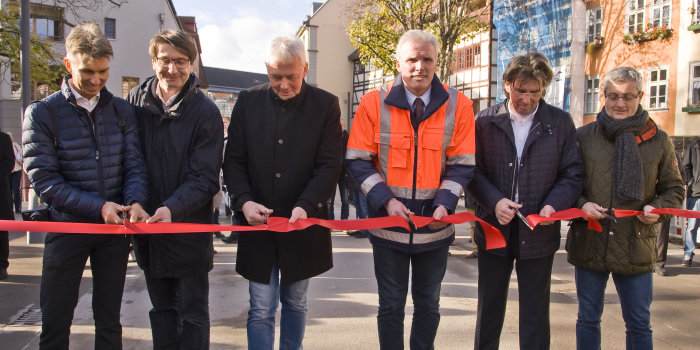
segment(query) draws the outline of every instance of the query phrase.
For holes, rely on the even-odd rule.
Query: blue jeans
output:
[[[364,194],[361,190],[356,190],[354,198],[354,204],[356,211],[356,218],[361,219],[368,218],[368,209],[367,200]]]
[[[411,292],[414,304],[414,311],[410,337],[410,349],[433,349],[433,345],[440,319],[439,304],[441,285],[446,269],[449,246],[440,247],[431,251],[415,254],[410,254],[376,245],[373,245],[374,266],[378,287],[379,298],[378,323],[379,340],[381,349],[403,349],[404,312],[407,296],[409,277],[409,269],[412,268],[412,281]]]
[[[650,307],[652,300],[653,281],[651,272],[632,275],[623,275],[612,273],[613,280],[615,284],[619,298],[626,329],[626,348],[638,350],[653,348],[650,318]],[[577,348],[582,350],[601,349],[601,331],[600,326],[604,305],[604,295],[610,272],[599,272],[576,267],[575,275],[579,308],[576,330]]]
[[[698,229],[700,225],[700,221],[694,218],[689,218],[687,228],[685,239],[684,253],[685,257],[690,257],[691,259],[694,255],[694,251],[696,246]],[[686,209],[691,210],[700,211],[700,197],[696,197],[688,196],[687,199],[687,204]]]
[[[247,328],[248,349],[257,349],[268,350],[273,349],[274,343],[275,321],[275,314],[280,300],[282,304],[280,326],[280,350],[290,349],[301,349],[305,330],[307,307],[307,299],[306,294],[310,279],[306,279],[288,284],[280,284],[278,262],[274,261],[269,285],[265,284],[249,281],[250,309],[248,313]]]

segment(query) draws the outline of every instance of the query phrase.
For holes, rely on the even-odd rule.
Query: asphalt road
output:
[[[333,232],[334,269],[311,280],[308,295],[309,311],[304,345],[305,349],[379,349],[376,327],[377,298],[370,244],[367,239],[357,239],[340,232]],[[0,283],[0,350],[37,349],[40,328],[38,307],[42,244],[27,244],[23,233],[11,232],[10,278]],[[653,338],[656,349],[694,349],[699,347],[695,334],[700,323],[700,267],[681,268],[682,248],[677,242],[669,244],[668,277],[654,276],[654,301],[652,305]],[[435,349],[467,349],[473,347],[477,288],[477,259],[465,259],[470,248],[468,225],[459,225],[456,243],[451,249],[447,272],[442,286],[441,307],[441,321],[435,345]],[[248,306],[247,282],[235,272],[236,245],[216,241],[215,265],[210,280],[211,349],[246,349],[245,325]],[[563,249],[556,254],[552,281],[551,318],[552,349],[574,349],[577,307],[573,268],[567,261]],[[151,337],[147,311],[150,307],[142,273],[133,261],[129,265],[122,307],[124,349],[151,349]],[[85,270],[79,303],[75,311],[71,337],[71,349],[91,349],[94,341],[91,311],[91,277],[89,266]],[[612,280],[606,292],[606,302],[602,325],[603,349],[624,349],[624,324]],[[517,278],[513,274],[505,324],[501,338],[501,349],[518,349],[518,331]],[[406,310],[406,345],[410,328],[412,310],[410,294]]]

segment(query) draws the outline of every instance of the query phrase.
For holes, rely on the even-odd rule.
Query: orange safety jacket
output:
[[[351,128],[346,157],[348,168],[367,197],[370,216],[374,217],[387,215],[383,205],[392,198],[396,198],[417,215],[432,216],[435,208],[440,205],[454,213],[461,192],[471,178],[475,166],[474,116],[471,100],[454,89],[442,84],[434,77],[431,89],[430,102],[425,109],[423,120],[417,122],[417,128],[413,124],[403,84],[399,76],[395,81],[369,93],[362,97]],[[409,250],[415,252],[450,243],[454,238],[454,225],[449,226],[440,230],[430,230],[425,227],[410,233],[398,228],[370,230],[372,243],[380,242],[389,245],[406,245]]]

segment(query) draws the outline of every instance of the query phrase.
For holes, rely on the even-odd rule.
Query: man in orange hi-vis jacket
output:
[[[454,212],[461,192],[472,177],[475,165],[474,116],[471,100],[454,89],[442,84],[435,74],[437,54],[437,38],[420,30],[409,30],[398,41],[396,52],[399,74],[395,80],[363,96],[355,116],[348,143],[346,158],[349,170],[367,197],[370,217],[399,216],[410,221],[410,214],[439,218]],[[454,241],[454,225],[434,223],[425,227],[408,231],[401,228],[370,229],[370,241],[373,246],[374,263],[379,295],[378,325],[379,341],[382,349],[403,348],[404,310],[408,290],[409,266],[412,266],[412,296],[415,309],[409,345],[413,349],[430,349],[433,345],[440,318],[439,309],[440,286],[445,272],[449,245]]]

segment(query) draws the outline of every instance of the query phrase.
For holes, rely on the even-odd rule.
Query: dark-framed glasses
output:
[[[626,102],[631,102],[638,98],[639,97],[641,93],[633,94],[628,94],[620,95],[612,93],[611,94],[607,94],[605,95],[606,99],[611,101],[612,102],[616,102],[620,100],[621,99],[625,101]]]
[[[174,63],[176,67],[182,69],[187,68],[190,64],[190,60],[186,58],[182,58],[172,59],[165,57],[158,57],[156,60],[158,66],[162,67],[166,67],[168,66],[172,63]]]

